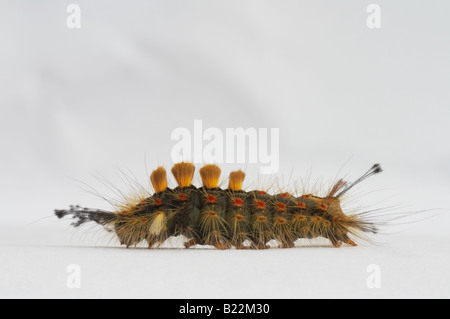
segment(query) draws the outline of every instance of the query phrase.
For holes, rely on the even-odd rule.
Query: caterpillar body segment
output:
[[[243,244],[247,241],[251,241],[251,229],[250,218],[251,214],[245,203],[247,203],[249,195],[245,192],[241,190],[229,190],[227,193],[227,200],[226,221],[229,228],[229,236],[231,240],[231,244],[238,249],[244,249],[248,248]]]
[[[228,189],[223,189],[218,186],[221,172],[217,165],[207,165],[200,169],[203,186],[197,187],[192,185],[195,168],[192,163],[177,163],[171,170],[178,184],[175,189],[167,188],[167,177],[165,169],[160,167],[151,174],[150,179],[155,190],[153,195],[133,205],[122,205],[118,213],[72,206],[67,210],[54,210],[59,219],[69,215],[75,220],[72,225],[77,227],[88,222],[94,222],[114,232],[121,244],[130,247],[146,242],[149,248],[157,248],[169,237],[182,235],[188,239],[185,243],[186,248],[196,245],[211,245],[218,249],[228,249],[234,247],[238,249],[269,249],[268,242],[275,240],[281,248],[292,248],[298,239],[310,239],[321,237],[328,239],[335,248],[343,245],[356,246],[355,242],[349,237],[357,237],[360,232],[377,233],[376,225],[357,214],[347,215],[341,210],[340,197],[355,185],[368,177],[381,171],[380,165],[376,164],[354,183],[349,184],[341,180],[336,183],[325,198],[306,193],[297,197],[287,192],[272,195],[263,191],[255,190],[247,192],[241,188],[246,174],[240,171],[230,173]]]
[[[172,220],[170,230],[173,236],[182,235],[188,238],[194,238],[197,242],[197,238],[201,238],[198,232],[198,228],[201,210],[201,198],[197,188],[192,186],[182,188],[178,187],[173,190],[168,189],[166,192],[168,194],[167,199],[169,206],[166,210],[172,215]]]

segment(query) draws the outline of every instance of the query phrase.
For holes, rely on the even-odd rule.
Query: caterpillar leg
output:
[[[197,238],[193,238],[184,243],[185,248],[189,248],[198,244],[202,244],[200,243],[202,242],[200,238],[196,237]]]
[[[157,242],[157,241],[153,239],[147,238],[148,248],[148,249],[152,249],[155,245]]]
[[[342,246],[342,242],[333,238],[329,238],[334,248],[340,248]]]
[[[252,248],[257,249],[266,249],[271,248],[267,244],[273,237],[272,225],[267,217],[261,214],[256,214],[253,217],[252,230],[252,234],[251,238],[253,242]]]
[[[234,236],[231,242],[231,244],[237,249],[249,249],[249,247],[244,245],[244,241],[249,240],[248,236],[245,234],[238,234]]]
[[[215,248],[225,250],[225,249],[229,249],[231,248],[231,244],[230,243],[220,231],[215,231],[210,233],[209,233],[205,239],[204,238],[203,244],[208,245],[214,246]]]
[[[250,247],[252,249],[262,250],[263,249],[268,249],[271,247],[266,243],[269,242],[265,240],[261,237],[251,237],[252,243]]]
[[[148,246],[149,249],[156,248],[157,248],[165,242],[167,238],[171,237],[169,235],[168,237],[167,230],[164,230],[161,234],[157,235],[147,234],[147,237],[145,238],[147,242]]]
[[[213,246],[217,249],[226,250],[226,249],[230,249],[231,247],[232,246],[228,243],[225,243],[219,242],[217,243]]]
[[[210,238],[206,240],[202,240],[201,238],[196,237],[191,239],[184,243],[185,248],[187,249],[193,246],[198,245],[209,245],[213,246],[217,249],[219,249],[223,250],[231,248],[231,246],[229,243],[218,238]]]
[[[229,241],[226,237],[226,223],[224,219],[220,215],[213,211],[208,211],[201,216],[200,223],[200,227],[203,239],[202,244],[209,245],[213,246],[219,249],[228,249],[232,247]]]
[[[126,248],[137,245],[145,239],[145,231],[138,225],[142,222],[140,218],[128,218],[125,220],[115,222],[115,232],[121,244],[126,246]]]
[[[291,248],[295,247],[295,243],[293,242],[286,242],[288,243],[284,243],[279,247],[284,248]]]
[[[262,242],[258,242],[254,244],[250,247],[253,249],[261,250],[265,249],[269,249],[271,247]]]
[[[251,240],[248,235],[248,223],[245,221],[243,216],[239,214],[236,214],[238,215],[232,217],[230,224],[231,224],[231,229],[229,237],[230,237],[230,243],[237,249],[247,249],[249,248],[243,244],[247,240]]]
[[[348,245],[354,247],[358,246],[357,244],[346,235],[344,235],[344,242]]]
[[[345,234],[341,234],[338,236],[329,236],[327,237],[331,242],[334,248],[339,248],[344,244],[354,247],[359,246]]]
[[[291,248],[295,246],[294,239],[295,239],[290,226],[285,219],[281,218],[277,218],[274,224],[273,223],[273,228],[274,238],[280,243],[280,247],[283,248]]]

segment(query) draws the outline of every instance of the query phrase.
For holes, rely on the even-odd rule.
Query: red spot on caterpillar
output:
[[[282,218],[277,218],[276,221],[278,224],[284,224],[288,221],[286,219]]]
[[[319,207],[320,210],[326,211],[328,208],[329,207],[325,204],[320,204]]]
[[[234,220],[241,221],[245,218],[243,216],[238,214],[237,216],[236,214],[234,218],[236,219]]]
[[[267,193],[264,191],[258,191],[258,194],[262,195],[266,195]]]
[[[161,199],[157,199],[154,201],[154,205],[157,206],[161,206],[163,203]]]
[[[311,194],[308,194],[301,196],[306,199],[308,199],[312,197],[312,195]]]
[[[233,199],[233,202],[236,207],[242,207],[244,202],[243,201],[241,198],[237,198]]]
[[[330,227],[331,226],[331,222],[327,220],[326,219],[323,223],[324,226],[326,227]]]
[[[209,211],[207,214],[212,217],[212,216],[216,216],[216,212],[212,211]]]
[[[319,216],[314,216],[316,217],[311,217],[311,219],[313,222],[320,223],[323,219],[323,218]]]
[[[206,198],[207,202],[210,203],[216,203],[216,197],[212,195],[208,195]]]
[[[187,201],[187,195],[183,193],[179,195],[178,198],[179,201]]]
[[[297,217],[296,215],[296,219],[299,221],[303,221],[306,220],[306,216],[302,215],[298,215]]]
[[[288,193],[283,193],[282,192],[281,197],[285,198],[289,198],[290,196],[290,194]]]
[[[261,222],[265,222],[267,219],[267,218],[263,216],[259,216],[257,219],[257,221]]]
[[[159,211],[155,214],[158,215],[164,215],[164,213],[165,212]]]
[[[342,222],[343,220],[344,219],[340,216],[334,216],[332,219],[333,223],[336,223],[337,224]]]
[[[286,205],[280,202],[278,202],[277,204],[276,202],[276,207],[279,211],[283,211],[286,210]]]
[[[306,206],[304,202],[298,202],[297,204],[297,208],[304,209],[306,208]]]
[[[140,220],[144,223],[148,221],[148,219],[144,217]]]
[[[255,203],[258,209],[263,209],[267,206],[266,205],[263,201],[257,200],[256,199]]]

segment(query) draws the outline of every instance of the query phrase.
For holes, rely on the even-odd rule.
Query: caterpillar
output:
[[[197,187],[192,184],[196,166],[188,162],[174,164],[171,171],[178,185],[174,188],[168,188],[167,172],[164,167],[159,167],[151,173],[150,180],[155,192],[150,196],[139,196],[134,200],[129,200],[118,205],[116,211],[110,211],[72,206],[65,210],[55,209],[55,215],[60,219],[68,215],[74,219],[72,226],[77,227],[93,221],[116,235],[121,244],[128,248],[146,242],[149,248],[159,248],[169,237],[183,235],[186,239],[184,246],[188,248],[197,245],[209,245],[219,249],[266,249],[271,247],[267,243],[275,239],[280,248],[293,248],[297,239],[311,239],[321,237],[329,240],[332,246],[337,248],[343,245],[356,246],[355,240],[363,233],[376,234],[378,230],[377,223],[368,219],[366,214],[362,213],[345,214],[341,207],[340,198],[356,185],[371,176],[382,172],[381,166],[377,163],[351,184],[340,178],[323,198],[313,194],[303,194],[299,196],[286,192],[271,194],[262,190],[245,191],[242,186],[246,175],[242,170],[230,172],[228,188],[224,189],[218,186],[222,170],[216,165],[209,164],[202,167],[199,171],[203,186]]]

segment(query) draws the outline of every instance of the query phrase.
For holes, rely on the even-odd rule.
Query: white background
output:
[[[67,29],[67,1],[1,1],[0,11],[0,297],[54,297],[231,298],[450,297],[449,243],[450,129],[450,38],[449,3],[445,1],[376,1],[381,8],[381,30],[366,27],[368,1],[77,1],[81,8],[81,29]],[[351,180],[378,161],[386,171],[364,183],[348,199],[348,207],[394,207],[388,214],[428,210],[385,229],[386,236],[372,238],[383,245],[365,244],[357,248],[332,249],[327,247],[261,251],[161,250],[123,250],[98,228],[72,229],[69,221],[57,221],[52,209],[77,204],[89,207],[110,208],[106,202],[81,190],[83,181],[105,195],[111,192],[95,176],[101,175],[119,187],[127,189],[116,172],[120,169],[148,185],[146,169],[171,165],[171,132],[178,127],[192,128],[195,119],[203,120],[203,128],[280,128],[280,169],[276,175],[262,177],[263,181],[278,178],[280,187],[289,190],[293,184],[311,173],[311,180],[333,180],[338,172]],[[81,265],[82,289],[66,288],[66,267],[71,264]],[[366,284],[368,265],[381,265],[382,288],[370,290]],[[248,190],[257,182],[259,165],[221,165],[225,174],[238,166],[248,172]]]

